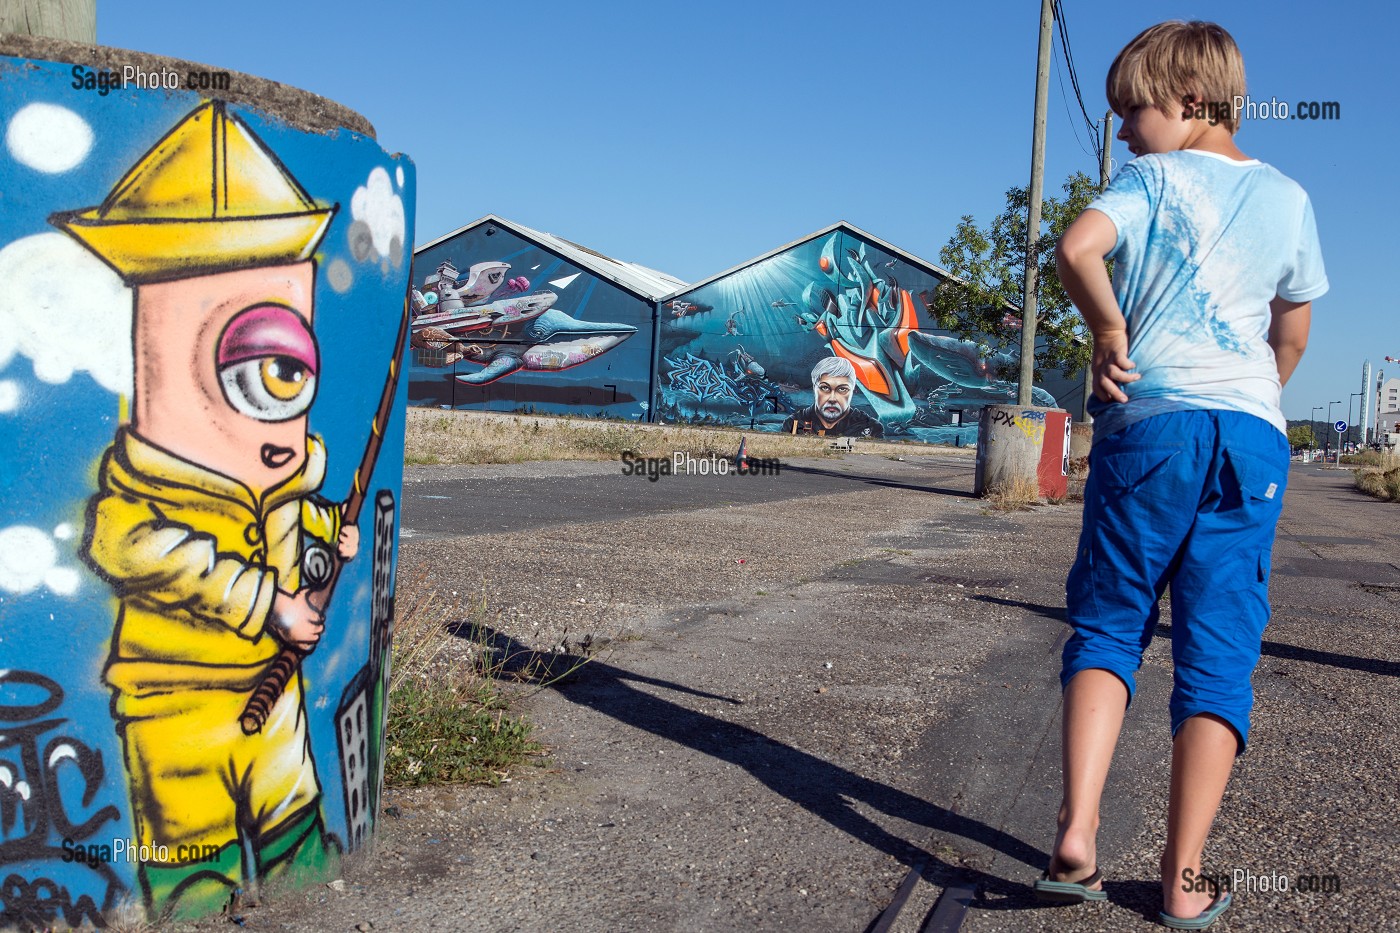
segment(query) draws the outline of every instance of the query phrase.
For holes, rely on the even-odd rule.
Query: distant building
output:
[[[1376,400],[1376,430],[1380,434],[1400,432],[1400,421],[1400,378],[1390,378],[1380,385],[1380,391]]]
[[[951,273],[848,223],[839,222],[668,296],[660,303],[656,421],[730,425],[753,430],[823,430],[813,413],[816,389],[811,375],[819,362],[837,356],[858,382],[848,398],[858,424],[879,421],[883,437],[951,444],[976,442],[979,409],[991,404],[1016,404],[1019,361],[1019,320],[1008,320],[1002,339],[966,340],[938,327],[929,308],[934,294]],[[1052,371],[1033,390],[1034,405],[1068,408],[1076,418],[1082,415],[1083,380]]]
[[[413,359],[409,371],[409,404],[421,406],[584,415],[647,421],[870,436],[955,444],[975,444],[981,407],[1017,402],[1019,320],[1009,313],[1001,334],[969,340],[939,328],[929,308],[936,290],[951,277],[948,271],[842,221],[692,285],[634,263],[621,262],[567,240],[489,215],[417,249],[413,269]],[[1083,377],[1050,370],[1032,391],[1033,405],[1064,408],[1082,417]],[[817,417],[812,371],[832,358],[841,414]]]
[[[596,416],[647,421],[654,379],[653,355],[656,302],[685,285],[683,281],[636,264],[618,261],[570,241],[489,214],[415,250],[412,276],[414,311],[413,357],[409,370],[409,405]]]

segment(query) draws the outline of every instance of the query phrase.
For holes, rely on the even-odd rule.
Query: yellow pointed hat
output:
[[[338,206],[315,203],[281,163],[243,121],[227,112],[222,101],[207,101],[190,113],[128,171],[98,208],[54,214],[49,220],[73,236],[114,268],[128,284],[177,279],[246,267],[295,262],[311,257]]]

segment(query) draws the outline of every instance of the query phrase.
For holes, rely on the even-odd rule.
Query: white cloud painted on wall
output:
[[[6,130],[5,142],[12,156],[21,163],[40,172],[55,174],[66,172],[80,165],[90,152],[93,142],[93,132],[88,123],[74,111],[58,105],[35,102],[22,107],[10,120]]]
[[[33,361],[35,375],[44,382],[65,384],[76,371],[85,371],[110,392],[129,395],[132,390],[132,353],[130,348],[132,293],[108,266],[69,237],[53,231],[18,239],[0,250],[0,328],[0,370],[4,370],[16,353]]]
[[[367,261],[372,254],[390,262],[397,268],[402,262],[405,245],[405,213],[402,199],[395,191],[387,169],[378,166],[370,172],[366,185],[356,189],[351,200],[351,213],[354,220],[348,233],[352,253],[357,261]]]
[[[30,593],[42,586],[59,596],[71,596],[78,588],[81,578],[75,568],[59,566],[59,550],[49,535],[40,529],[29,526],[17,525],[0,530],[0,590],[18,594]]]

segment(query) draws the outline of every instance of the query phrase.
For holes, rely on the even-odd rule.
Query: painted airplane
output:
[[[428,339],[445,340],[460,339],[476,335],[477,331],[490,330],[500,326],[533,319],[552,308],[559,296],[547,290],[535,294],[502,299],[486,304],[448,310],[441,301],[437,306],[441,310],[417,316],[412,323],[412,332],[419,335],[431,330],[437,332]]]

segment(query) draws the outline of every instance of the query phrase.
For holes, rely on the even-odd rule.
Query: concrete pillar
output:
[[[974,487],[974,494],[979,496],[1008,483],[1020,481],[1035,485],[1040,495],[1063,495],[1063,484],[1059,480],[1064,474],[1067,412],[1062,409],[1031,406],[990,405],[981,409]]]
[[[0,499],[0,814],[1,927],[133,923],[132,914],[195,916],[219,911],[236,891],[335,878],[341,858],[372,840],[379,786],[407,386],[399,382],[414,204],[413,164],[380,148],[367,121],[334,102],[268,81],[203,65],[43,38],[4,35],[0,40],[0,192]],[[325,626],[310,656],[290,649],[318,622]]]
[[[1070,448],[1069,454],[1071,461],[1077,461],[1088,457],[1091,449],[1094,429],[1093,422],[1075,422],[1071,425]]]

